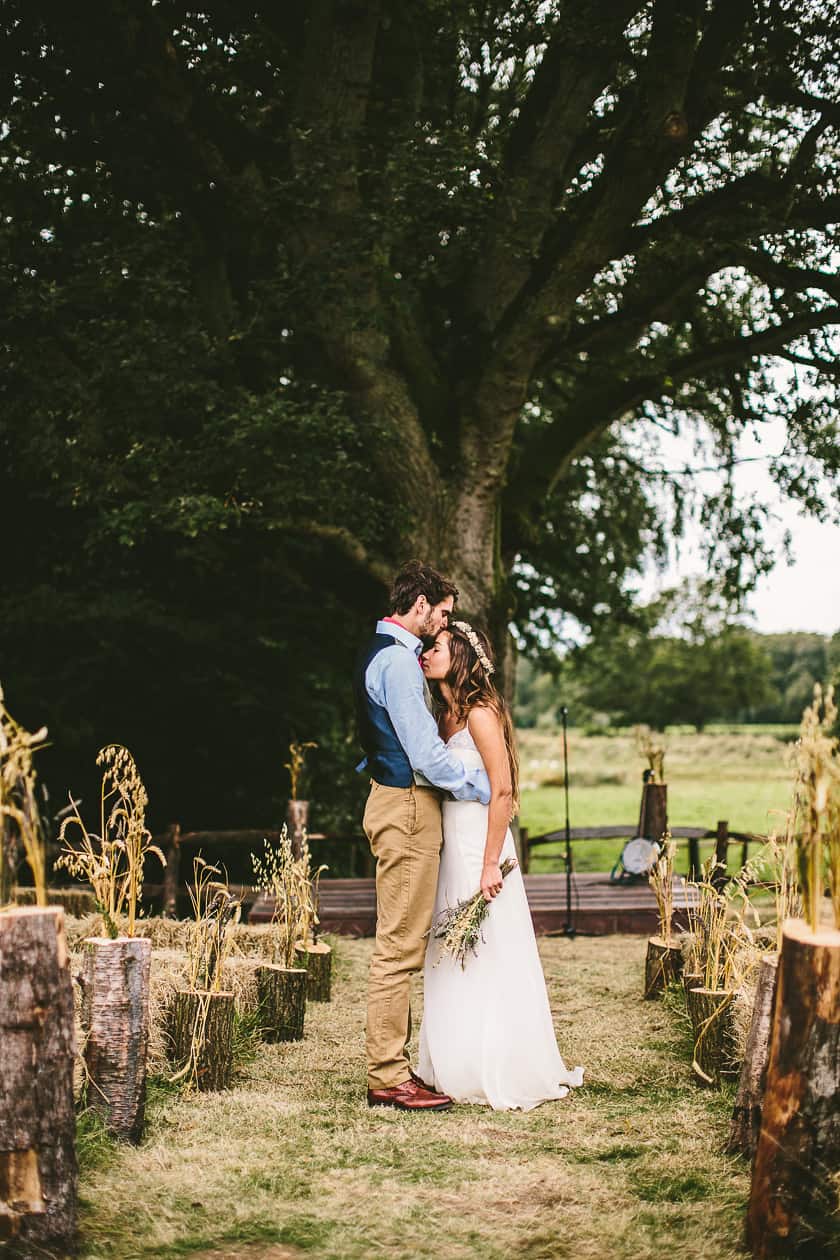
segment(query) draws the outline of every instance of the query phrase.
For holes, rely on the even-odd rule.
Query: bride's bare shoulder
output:
[[[480,704],[471,708],[468,715],[467,724],[473,736],[489,735],[501,728],[501,722],[498,713],[489,705]]]

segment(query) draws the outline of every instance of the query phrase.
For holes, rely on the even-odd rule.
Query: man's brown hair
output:
[[[412,608],[419,596],[424,595],[431,606],[436,606],[448,597],[453,596],[456,601],[459,593],[457,587],[433,568],[417,560],[411,560],[402,566],[394,577],[390,595],[390,605],[392,613],[405,614]]]

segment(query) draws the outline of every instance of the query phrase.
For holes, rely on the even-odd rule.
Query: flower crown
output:
[[[451,623],[453,627],[460,631],[468,641],[473,649],[485,673],[488,677],[495,672],[495,668],[485,652],[475,631],[470,624],[464,621],[457,620]]]

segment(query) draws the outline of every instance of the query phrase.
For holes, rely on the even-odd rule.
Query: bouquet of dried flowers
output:
[[[483,939],[482,928],[491,906],[480,890],[456,905],[443,910],[429,932],[440,944],[440,953],[435,965],[448,955],[465,967],[468,952],[477,955],[478,942]],[[516,865],[516,860],[508,858],[499,866],[504,879]]]

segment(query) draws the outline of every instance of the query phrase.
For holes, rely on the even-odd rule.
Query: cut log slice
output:
[[[757,1260],[803,1254],[828,1257],[837,1254],[837,1172],[840,1162],[840,930],[812,931],[803,921],[791,920],[784,925],[760,1133],[755,1157],[747,1219],[747,1240]]]
[[[320,942],[318,943],[297,944],[296,949],[300,963],[307,969],[307,1001],[327,1002],[331,1001],[332,951],[330,945]]]
[[[146,1068],[149,1033],[149,1009],[151,941],[141,938],[121,937],[116,939],[88,938],[84,942],[82,1018],[87,1104],[102,1115],[108,1131],[117,1139],[138,1143],[142,1135],[145,1114]]]
[[[77,1176],[73,1074],[75,1051],[73,991],[62,909],[30,907],[10,909],[0,914],[0,1167],[0,1251],[7,1245],[11,1255],[65,1255],[73,1249],[77,1226]]]
[[[713,1088],[719,1088],[723,1077],[737,1075],[737,1069],[732,1021],[735,992],[696,987],[687,990],[687,1003],[694,1036],[694,1057],[692,1063],[692,1070],[698,1083]]]
[[[778,955],[770,954],[762,957],[759,970],[755,997],[727,1146],[727,1153],[741,1153],[750,1157],[754,1155],[760,1130],[763,1099],[778,966]]]
[[[286,968],[274,965],[268,965],[257,968],[256,973],[262,1034],[266,1041],[271,1042],[300,1040],[303,1036],[306,1000],[307,972],[301,968]]]
[[[645,980],[644,999],[651,999],[660,997],[668,985],[678,980],[682,972],[683,962],[682,950],[679,944],[668,944],[662,937],[653,937],[648,940],[645,968]]]
[[[214,992],[183,990],[175,992],[170,1017],[171,1039],[171,1059],[178,1071],[179,1079],[203,1092],[223,1090],[230,1085],[233,1072],[233,1035],[235,1000],[233,992]]]

